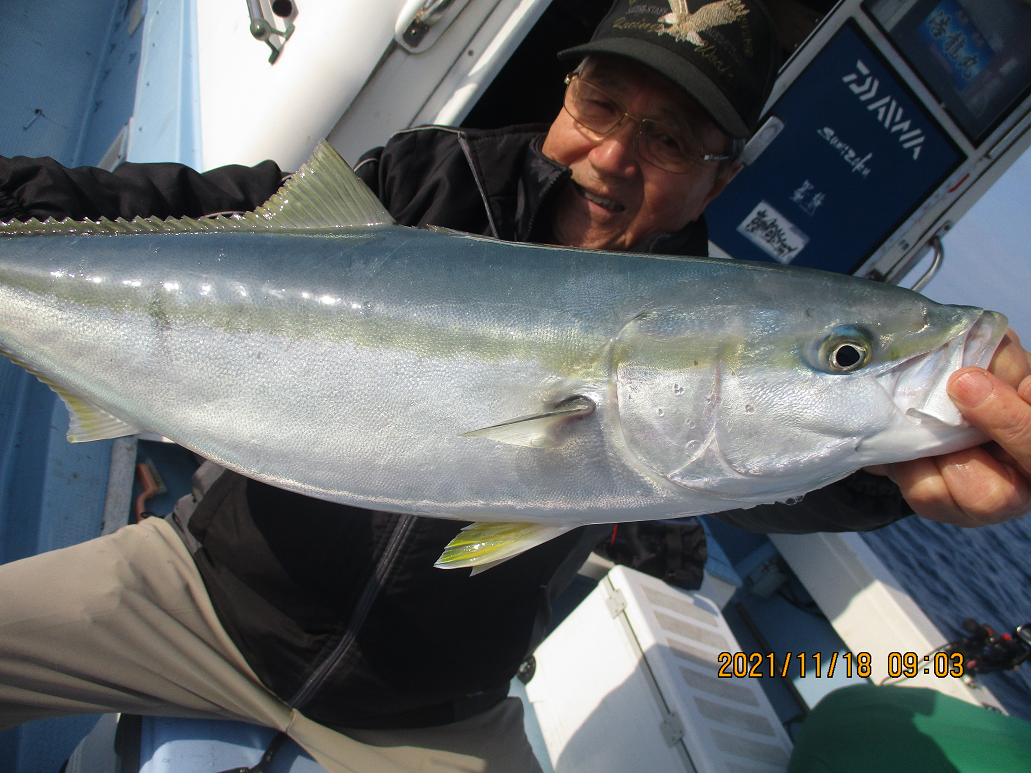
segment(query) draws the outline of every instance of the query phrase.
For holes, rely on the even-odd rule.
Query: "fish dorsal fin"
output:
[[[290,177],[286,184],[253,214],[284,228],[330,228],[342,226],[359,226],[392,225],[395,221],[369,189],[356,175],[336,151],[324,140],[320,140],[308,161]]]
[[[481,522],[471,524],[463,529],[447,546],[435,564],[436,568],[449,569],[472,567],[475,574],[497,565],[570,530],[575,527],[569,525],[514,522]]]
[[[264,231],[344,228],[358,226],[394,225],[395,221],[371,192],[330,145],[321,139],[310,159],[259,209],[239,215],[196,219],[190,217],[161,219],[156,217],[137,217],[130,221],[123,218],[76,221],[69,219],[58,221],[52,218],[42,222],[34,218],[24,223],[16,221],[0,224],[0,235],[68,235],[113,234],[192,233],[227,231]]]

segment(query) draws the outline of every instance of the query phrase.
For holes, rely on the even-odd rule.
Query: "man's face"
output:
[[[589,249],[630,250],[658,234],[676,232],[700,216],[706,205],[721,192],[729,178],[727,174],[717,177],[718,163],[699,161],[688,173],[676,174],[659,168],[641,159],[633,146],[639,123],[626,119],[602,139],[585,129],[563,109],[551,126],[542,148],[544,155],[572,169],[572,178],[559,193],[552,220],[554,238],[559,244]],[[694,101],[674,84],[647,68],[632,61],[616,57],[591,56],[582,77],[623,103],[630,115],[640,119],[649,118],[671,126],[689,128],[701,142],[706,153],[725,154],[728,140]]]

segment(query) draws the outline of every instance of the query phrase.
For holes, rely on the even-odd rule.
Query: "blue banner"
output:
[[[735,258],[781,262],[850,274],[932,193],[957,166],[964,156],[859,30],[850,23],[841,29],[774,106],[770,113],[784,121],[784,129],[754,164],[744,169],[706,211],[711,241]]]

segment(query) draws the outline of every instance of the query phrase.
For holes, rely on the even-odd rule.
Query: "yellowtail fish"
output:
[[[0,227],[0,350],[56,389],[71,410],[70,440],[93,440],[150,430],[252,478],[318,498],[381,510],[474,521],[443,554],[438,566],[489,566],[581,524],[666,518],[788,500],[863,467],[949,451],[983,442],[945,395],[946,380],[959,366],[986,365],[1007,327],[1004,316],[970,307],[939,305],[911,291],[856,278],[770,264],[601,252],[518,244],[454,233],[398,226],[329,146],[322,143],[308,163],[264,207],[241,218],[9,223]]]

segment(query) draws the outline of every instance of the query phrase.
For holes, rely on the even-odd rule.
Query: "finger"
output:
[[[1021,393],[979,368],[963,368],[951,376],[948,385],[949,394],[968,421],[994,440],[1016,460],[1026,473],[1031,473],[1031,405],[1022,396],[1031,397],[1031,384],[1020,383]]]
[[[1023,349],[1018,336],[1012,329],[1008,329],[996,350],[989,365],[988,370],[1009,385],[1015,387],[1025,378],[1031,374],[1031,355]]]
[[[949,522],[964,526],[978,526],[1003,522],[1010,519],[1019,517],[1031,510],[1031,482],[1015,468],[996,459],[981,446],[941,456],[935,459],[943,480],[951,495],[951,500],[959,510],[950,514],[955,518]]]
[[[1012,328],[1008,328],[1006,335],[1010,336],[1016,344],[1022,348],[1022,344],[1018,335]],[[1031,369],[1031,352],[1025,349],[1023,353],[1028,363],[1028,368]]]
[[[999,461],[986,451],[983,446],[937,457],[879,466],[880,470],[898,484],[903,495],[916,514],[927,519],[965,527],[976,527],[1002,522],[1025,514],[1031,507],[1031,484],[1011,466]]]
[[[917,514],[923,517],[950,523],[963,516],[962,510],[954,500],[937,464],[933,458],[922,458],[906,462],[884,465],[885,471],[889,478],[898,484],[905,499]]]
[[[1027,403],[1031,404],[1031,377],[1027,377],[1021,382],[1017,390],[1019,396]]]
[[[990,441],[979,447],[1003,465],[1007,465],[1016,469],[1020,468],[1019,463],[1004,449],[996,443]]]

